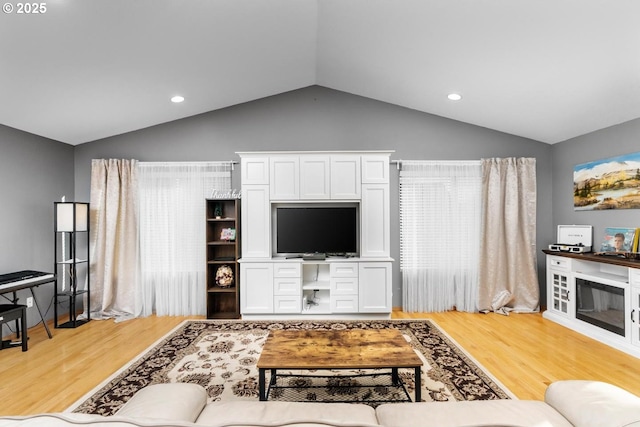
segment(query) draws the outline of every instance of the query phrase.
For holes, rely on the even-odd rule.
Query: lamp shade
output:
[[[89,203],[71,202],[55,202],[56,231],[63,232],[88,231],[88,221]]]

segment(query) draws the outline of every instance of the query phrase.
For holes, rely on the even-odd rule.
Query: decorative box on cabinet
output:
[[[54,247],[55,261],[54,270],[57,278],[56,289],[54,293],[54,328],[75,328],[90,321],[90,310],[85,310],[87,314],[86,319],[79,319],[76,312],[78,299],[86,296],[87,304],[90,300],[89,243],[90,222],[89,217],[89,203],[73,202],[54,202]],[[69,320],[61,324],[58,321],[58,305],[68,303],[69,315]],[[84,288],[80,285],[84,280]],[[82,268],[83,274],[79,273]]]
[[[207,199],[206,204],[206,226],[207,258],[206,276],[207,284],[207,318],[240,318],[240,302],[239,298],[241,273],[238,262],[240,251],[239,245],[240,239],[240,199]]]

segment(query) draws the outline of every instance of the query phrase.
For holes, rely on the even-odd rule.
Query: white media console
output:
[[[392,151],[240,152],[242,189],[241,238],[241,311],[243,318],[300,318],[306,316],[352,318],[389,318],[392,308],[392,262],[390,250],[389,158]],[[347,256],[330,256],[325,259],[313,259],[289,258],[276,251],[277,229],[275,222],[276,209],[287,206],[332,207],[350,206],[357,212],[357,250]],[[332,233],[331,221],[327,220],[325,233]]]
[[[548,306],[543,316],[567,327],[632,355],[640,358],[640,262],[614,257],[589,254],[577,254],[562,252],[553,252],[545,250],[547,257],[547,294]]]

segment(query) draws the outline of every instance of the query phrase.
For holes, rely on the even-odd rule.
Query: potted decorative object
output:
[[[233,270],[227,265],[223,265],[218,268],[216,272],[215,279],[215,283],[220,287],[225,288],[233,286],[234,280],[233,274]]]
[[[217,219],[221,219],[222,217],[222,204],[220,203],[215,203],[214,206],[214,217]]]

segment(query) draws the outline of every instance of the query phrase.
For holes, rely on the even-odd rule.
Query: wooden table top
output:
[[[315,330],[278,330],[270,331],[257,364],[259,369],[364,369],[387,368],[413,368],[422,366],[423,362],[418,356],[399,330],[395,329],[367,330],[358,329],[352,330],[319,331]]]

